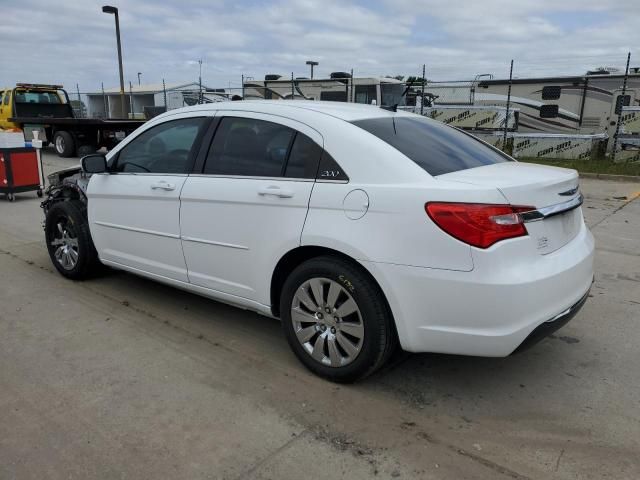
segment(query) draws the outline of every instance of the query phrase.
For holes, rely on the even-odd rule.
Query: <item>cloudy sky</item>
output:
[[[154,1],[148,0],[113,0],[120,11],[125,79],[137,83],[137,72],[142,72],[142,83],[197,81],[199,57],[203,59],[203,83],[212,87],[240,86],[241,74],[259,79],[266,73],[308,75],[307,59],[319,60],[317,75],[354,69],[356,75],[417,75],[425,62],[428,78],[439,80],[466,79],[481,73],[492,73],[501,78],[508,75],[508,60],[515,59],[514,76],[579,74],[598,66],[623,67],[627,51],[632,51],[632,66],[640,66],[640,7],[637,0],[199,0]],[[104,2],[89,0],[2,0],[0,86],[17,82],[62,83],[71,91],[78,82],[82,92],[99,90],[102,81],[107,88],[118,85],[116,48],[113,16],[100,12]]]

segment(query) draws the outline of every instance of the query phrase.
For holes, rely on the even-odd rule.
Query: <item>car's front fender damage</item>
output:
[[[81,201],[86,207],[87,201],[87,196],[86,192],[90,176],[91,175],[83,173],[80,167],[74,167],[55,172],[47,176],[49,186],[45,189],[46,198],[41,204],[41,208],[43,208],[45,216],[50,207],[56,202],[68,200],[72,199]]]

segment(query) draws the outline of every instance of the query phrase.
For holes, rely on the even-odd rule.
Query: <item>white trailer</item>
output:
[[[640,107],[640,69],[632,69],[627,81],[626,91],[622,94],[624,76],[619,74],[589,74],[582,76],[531,78],[517,78],[512,80],[511,99],[511,107],[519,109],[519,132],[536,133],[595,134],[605,133],[612,137],[615,131],[622,107]],[[447,105],[506,106],[509,86],[509,79],[482,79],[477,81],[459,82],[429,82],[424,92],[436,97],[434,105],[439,106]]]
[[[382,105],[405,105],[407,88],[405,84],[396,79],[384,77],[372,77],[352,78],[347,72],[333,72],[328,79],[288,78],[283,78],[278,75],[266,75],[264,80],[246,80],[243,85],[243,99],[321,100]]]

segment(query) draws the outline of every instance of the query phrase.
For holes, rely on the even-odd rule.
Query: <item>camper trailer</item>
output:
[[[248,80],[243,83],[244,99],[255,99],[320,100],[382,105],[405,105],[406,93],[407,88],[405,84],[393,78],[379,77],[351,78],[351,74],[344,72],[333,72],[328,79],[284,78],[278,75],[266,75],[263,81]]]
[[[583,76],[532,78],[517,78],[512,80],[511,97],[511,107],[519,109],[518,132],[525,133],[606,134],[611,138],[615,132],[616,124],[623,106],[640,106],[640,69],[633,69],[628,77],[626,91],[622,94],[624,75],[611,73],[605,70],[593,72]],[[510,80],[494,79],[483,79],[478,81],[462,82],[430,82],[424,91],[436,97],[435,105],[491,105],[506,106]]]

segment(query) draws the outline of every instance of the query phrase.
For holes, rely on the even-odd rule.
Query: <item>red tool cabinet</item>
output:
[[[40,177],[37,153],[34,148],[0,148],[0,193],[4,193],[9,201],[15,201],[15,193],[30,191],[36,191],[39,198],[43,196],[42,189],[40,182]]]

